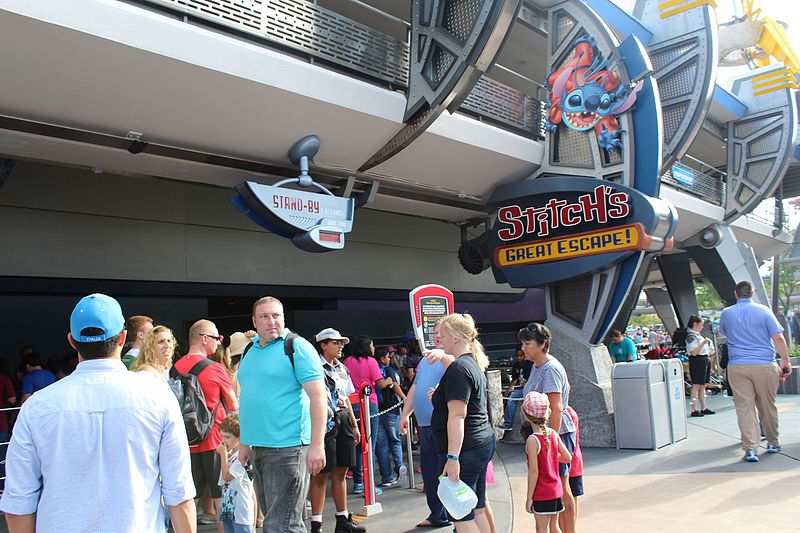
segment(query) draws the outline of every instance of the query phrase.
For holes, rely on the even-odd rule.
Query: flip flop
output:
[[[448,521],[437,523],[432,522],[426,519],[418,523],[415,527],[420,528],[440,528],[449,526],[453,523]]]

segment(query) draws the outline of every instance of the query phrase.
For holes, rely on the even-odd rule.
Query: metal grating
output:
[[[734,130],[735,137],[739,139],[744,139],[757,132],[765,129],[766,127],[782,118],[780,114],[775,115],[742,122],[736,124]]]
[[[750,158],[766,155],[775,155],[780,149],[780,142],[782,138],[782,131],[778,128],[768,132],[747,144],[747,153]]]
[[[676,46],[657,51],[650,56],[655,71],[658,71],[670,65],[688,53],[688,52],[697,47],[696,41],[693,43],[687,44],[683,42]]]
[[[689,102],[684,102],[665,107],[662,111],[663,113],[663,133],[665,141],[667,142],[671,141],[673,137],[680,127],[689,109]]]
[[[665,101],[683,96],[690,95],[695,87],[695,82],[697,75],[697,66],[696,61],[678,70],[658,78],[658,88],[662,101]]]
[[[558,16],[556,31],[554,42],[554,47],[557,47],[565,39],[576,24],[575,20],[562,11]]]
[[[397,87],[408,87],[409,71],[409,45],[319,6],[308,0],[143,0],[229,28],[256,36],[264,40],[300,51],[312,57],[327,61],[373,79],[388,82]],[[465,103],[463,110],[486,119],[500,126],[540,138],[544,136],[543,103],[531,96],[483,76]],[[454,0],[450,26],[460,30],[470,11]],[[431,70],[438,76],[443,76],[450,60],[442,54]],[[564,23],[570,27],[575,23],[570,19]],[[478,0],[469,0],[469,5],[479,4]]]
[[[460,109],[468,112],[472,112],[486,118],[512,127],[539,138],[544,138],[544,127],[543,102],[489,78],[482,77],[478,82],[473,90],[465,100]]]
[[[582,324],[588,309],[589,300],[588,295],[591,294],[593,276],[590,275],[554,284],[552,303],[554,312],[578,324]]]
[[[745,170],[742,180],[757,187],[761,187],[769,175],[775,161],[774,158],[763,160],[746,163]]]
[[[577,166],[589,168],[594,168],[594,160],[590,143],[590,137],[594,132],[578,132],[559,124],[557,131],[553,133],[556,159],[553,163],[563,162],[572,166]]]
[[[461,45],[465,44],[473,29],[479,16],[482,3],[480,0],[446,0],[444,7],[441,25],[441,28],[449,33],[458,40]]]
[[[266,0],[262,22],[262,31],[270,40],[310,53],[317,57],[339,64],[396,84],[408,84],[408,43],[396,40],[373,29],[345,18],[335,13],[302,0]]]
[[[688,167],[684,167],[692,172],[694,179],[692,184],[688,185],[675,179],[672,174],[671,169],[661,176],[661,182],[677,189],[691,193],[691,194],[716,205],[723,205],[725,194],[725,184],[719,179],[699,172]]]
[[[174,3],[192,10],[197,10],[210,17],[218,19],[222,22],[228,22],[245,26],[255,30],[259,30],[262,12],[262,0],[176,0]]]
[[[425,79],[432,89],[438,88],[442,81],[446,78],[449,71],[457,59],[454,54],[437,43],[435,41],[432,45],[432,50],[427,63],[423,70]]]

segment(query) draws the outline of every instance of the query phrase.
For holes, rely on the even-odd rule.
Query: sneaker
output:
[[[347,516],[340,515],[336,516],[336,527],[333,533],[367,533],[367,529],[363,526],[362,526],[352,518],[352,513]]]
[[[509,423],[505,422],[497,428],[503,431],[509,431],[513,430],[513,425]]]
[[[398,478],[397,479],[399,485],[406,485],[408,482],[408,472],[407,467],[404,465],[399,468]]]
[[[322,522],[312,521],[309,523],[311,524],[310,533],[321,533],[322,529],[321,531]]]
[[[744,460],[748,462],[758,462],[759,460],[758,456],[755,450],[750,449],[745,451]]]
[[[704,416],[703,412],[699,411],[692,411],[691,415],[689,416],[694,417],[702,417]]]
[[[381,483],[381,486],[386,488],[390,488],[396,486],[398,483],[398,478],[393,478],[389,480]]]
[[[779,453],[781,450],[781,446],[778,444],[774,444],[768,443],[767,446],[767,453],[773,454],[775,453]]]
[[[347,469],[346,476],[344,476],[348,479],[352,479],[353,478],[353,474],[352,471],[348,470]]]
[[[353,494],[363,494],[365,490],[364,485],[363,483],[359,484],[355,484],[353,488]],[[381,488],[376,486],[375,489],[375,494],[379,496],[383,492]]]
[[[714,415],[715,413],[716,412],[711,410],[707,408],[701,411],[702,415]]]

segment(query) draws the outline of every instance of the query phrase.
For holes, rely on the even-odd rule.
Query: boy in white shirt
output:
[[[250,473],[238,460],[240,441],[240,431],[238,415],[230,415],[221,424],[220,428],[223,439],[223,443],[218,447],[217,451],[221,458],[221,471],[219,485],[223,487],[220,517],[225,533],[254,533],[255,514],[256,512],[254,486]]]

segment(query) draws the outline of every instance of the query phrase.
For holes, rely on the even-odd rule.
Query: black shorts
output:
[[[326,464],[324,468],[321,472],[326,473],[332,472],[335,467],[351,467],[356,465],[356,446],[353,429],[350,419],[349,412],[345,409],[340,409],[336,415],[336,422],[335,427],[326,433],[324,442],[326,457]]]
[[[205,496],[209,496],[216,499],[222,497],[221,488],[219,485],[219,478],[221,470],[220,458],[218,454],[214,449],[209,451],[194,453],[191,454],[191,465],[192,475],[196,490],[197,497]]]
[[[533,502],[533,509],[535,514],[557,514],[563,511],[564,508],[562,498],[557,498],[552,500],[545,500],[541,501],[535,500]]]
[[[581,476],[569,477],[569,483],[572,495],[576,497],[584,495],[583,479],[581,474]]]
[[[689,356],[689,365],[691,381],[692,385],[704,385],[708,383],[710,379],[710,362],[708,356],[699,356]]]

